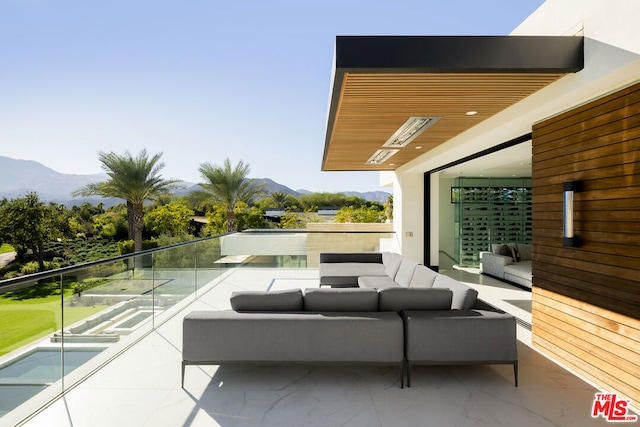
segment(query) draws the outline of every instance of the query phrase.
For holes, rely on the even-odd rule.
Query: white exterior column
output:
[[[424,177],[423,173],[399,173],[395,172],[393,182],[393,196],[394,210],[393,223],[394,231],[398,239],[399,247],[402,254],[421,263],[425,262],[424,257]]]
[[[439,266],[440,234],[440,173],[433,173],[430,177],[430,201],[429,205],[430,211],[430,224],[428,225],[430,228],[430,240],[429,244],[430,250],[430,259],[425,261],[425,265],[432,267],[433,266]]]

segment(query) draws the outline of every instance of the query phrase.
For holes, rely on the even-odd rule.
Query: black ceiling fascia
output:
[[[533,73],[574,73],[584,69],[584,37],[580,36],[337,36],[335,44],[333,76],[322,165],[325,164],[345,73]]]
[[[337,36],[336,41],[335,69],[351,72],[412,72],[417,71],[423,73],[562,73],[577,72],[584,67],[583,36]]]

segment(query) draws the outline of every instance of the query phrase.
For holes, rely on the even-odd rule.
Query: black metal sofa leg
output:
[[[184,388],[184,384],[185,372],[185,363],[186,362],[182,361],[181,376],[181,388],[185,389]]]

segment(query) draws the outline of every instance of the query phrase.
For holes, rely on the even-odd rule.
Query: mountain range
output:
[[[68,205],[77,205],[87,202],[95,204],[102,202],[107,206],[122,202],[118,199],[104,199],[99,197],[75,198],[70,195],[73,191],[89,183],[102,181],[107,179],[107,174],[66,174],[58,172],[36,161],[14,159],[0,155],[0,198],[5,197],[9,199],[23,196],[29,192],[36,192],[42,201]],[[297,196],[313,192],[305,190],[293,190],[268,178],[255,179],[264,184],[267,193],[280,192],[291,194]],[[390,193],[381,191],[363,192],[350,191],[342,193],[348,195],[355,195],[369,201],[385,202]],[[184,183],[184,189],[176,190],[176,194],[185,194],[198,188],[198,184],[190,183]]]

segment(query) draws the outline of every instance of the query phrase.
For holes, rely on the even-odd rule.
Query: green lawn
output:
[[[45,337],[62,328],[60,292],[58,285],[39,285],[36,293],[33,288],[0,295],[0,356],[41,338]],[[70,325],[106,308],[106,306],[99,306],[86,306],[65,307],[65,324]],[[65,298],[71,296],[72,290],[65,290]]]

